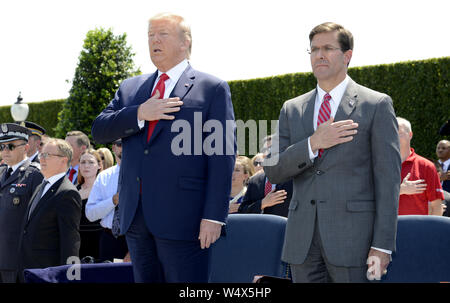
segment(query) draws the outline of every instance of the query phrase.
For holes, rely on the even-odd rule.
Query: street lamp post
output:
[[[23,98],[21,96],[21,92],[19,92],[19,97],[18,95],[17,100],[11,107],[11,115],[14,121],[19,123],[20,125],[25,126],[24,120],[25,121],[27,117],[29,112],[29,108],[28,104],[24,103],[22,103]]]

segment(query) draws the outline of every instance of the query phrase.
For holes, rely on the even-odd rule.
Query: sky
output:
[[[2,2],[0,13],[0,106],[15,103],[20,90],[24,103],[37,102],[68,97],[79,56],[87,32],[96,28],[111,28],[116,35],[126,33],[128,43],[135,54],[134,63],[144,73],[150,73],[156,70],[148,55],[147,32],[148,19],[159,12],[171,12],[183,15],[192,26],[193,46],[190,62],[193,67],[226,80],[250,79],[291,73],[311,71],[309,56],[306,51],[309,45],[308,34],[313,27],[324,22],[331,21],[341,24],[353,33],[355,45],[350,67],[372,65],[450,56],[450,39],[447,31],[450,2],[446,0],[402,0],[354,1],[252,0],[169,0],[163,1],[121,0],[22,0]]]

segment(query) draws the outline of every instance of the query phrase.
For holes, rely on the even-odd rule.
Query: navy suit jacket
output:
[[[215,77],[195,70],[188,66],[181,76],[169,97],[178,97],[184,102],[179,112],[170,114],[175,116],[175,120],[159,120],[147,144],[147,127],[139,129],[137,118],[138,106],[150,98],[151,91],[157,76],[157,72],[127,79],[121,85],[112,101],[95,120],[92,127],[92,136],[97,143],[107,143],[122,138],[122,159],[119,180],[119,206],[121,234],[126,233],[134,217],[139,201],[140,186],[142,185],[142,206],[147,227],[157,237],[176,240],[198,240],[201,219],[207,219],[225,222],[227,217],[232,174],[234,167],[236,144],[234,115],[228,83]],[[204,142],[208,147],[213,138],[218,139],[211,145],[221,151],[216,154],[207,155],[201,146]],[[203,124],[209,119],[219,129],[202,132]],[[183,154],[174,153],[180,146],[190,151]],[[227,124],[229,132],[225,132]],[[183,136],[188,140],[180,140]]]
[[[248,184],[247,190],[242,203],[239,208],[238,213],[257,213],[270,214],[282,216],[287,217],[290,203],[292,197],[293,189],[293,184],[292,179],[284,183],[276,184],[275,191],[281,190],[285,190],[287,192],[287,196],[284,202],[279,204],[274,205],[270,207],[266,207],[262,213],[261,210],[261,206],[262,200],[265,196],[264,193],[266,180],[266,176],[264,172],[258,174],[251,177]]]

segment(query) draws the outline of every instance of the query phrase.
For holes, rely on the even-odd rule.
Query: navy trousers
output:
[[[204,283],[208,282],[208,273],[209,249],[201,249],[199,240],[193,241],[185,241],[162,239],[155,236],[147,228],[143,214],[142,207],[142,201],[139,201],[139,205],[132,223],[125,235],[132,262],[135,283],[160,283],[164,282],[173,283]]]

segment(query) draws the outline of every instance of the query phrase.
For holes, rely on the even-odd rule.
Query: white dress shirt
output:
[[[440,160],[438,160],[439,163],[442,167],[443,165],[443,172],[447,172],[449,169],[450,163],[450,159],[447,160],[443,162]]]
[[[92,222],[93,222],[101,218],[100,225],[105,228],[111,229],[114,213],[115,205],[113,202],[113,197],[117,192],[120,167],[118,164],[99,173],[92,187],[85,209],[86,218]]]

